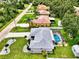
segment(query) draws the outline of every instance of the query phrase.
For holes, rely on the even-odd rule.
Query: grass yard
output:
[[[16,41],[10,48],[11,51],[10,54],[2,56],[0,56],[0,59],[46,59],[40,54],[34,54],[28,53],[24,53],[22,50],[24,46],[25,44],[26,46],[27,40],[23,38],[16,38],[17,40]],[[3,40],[0,44],[0,52],[1,50],[8,40],[9,39],[7,39]]]
[[[28,53],[24,53],[22,50],[24,46],[27,42],[27,40],[23,38],[16,38],[17,40],[16,41],[10,48],[11,51],[10,54],[2,56],[0,56],[0,59],[45,59],[45,56],[44,58],[42,54],[34,54]],[[62,57],[67,58],[74,58],[74,56],[71,49],[71,46],[66,46],[68,47],[56,47],[56,51],[55,49],[54,53],[50,54],[48,54],[48,57],[51,58],[64,58]],[[3,40],[0,44],[0,52],[1,50],[6,43],[10,38]]]
[[[12,29],[11,32],[30,32],[30,28],[18,27],[16,27]]]
[[[54,53],[55,54],[50,54],[48,55],[51,59],[51,57],[54,58],[74,58],[74,56],[71,49],[71,46],[66,46],[68,47],[56,47],[56,49]]]
[[[33,5],[30,9],[30,10],[34,10],[34,6]]]
[[[28,18],[33,19],[35,18],[35,15],[33,14],[25,14],[18,23],[27,23]]]

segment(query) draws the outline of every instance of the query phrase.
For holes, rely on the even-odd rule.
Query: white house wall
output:
[[[31,48],[31,53],[41,53],[43,49],[39,48]],[[52,52],[52,49],[47,49],[49,48],[45,49],[46,51],[51,52]]]

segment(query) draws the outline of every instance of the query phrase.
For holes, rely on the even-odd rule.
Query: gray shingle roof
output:
[[[53,48],[54,48],[53,41],[52,43],[52,38],[50,33],[50,29],[48,28],[34,28],[32,29],[31,30],[31,35],[30,33],[31,37],[33,34],[35,36],[34,40],[32,40],[29,47],[32,48],[50,48],[48,49]]]

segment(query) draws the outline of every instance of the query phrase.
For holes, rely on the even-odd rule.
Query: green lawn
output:
[[[33,5],[30,9],[30,10],[34,10],[34,6]]]
[[[10,47],[11,50],[10,54],[2,56],[0,56],[0,59],[45,59],[45,56],[44,58],[42,54],[34,54],[28,53],[24,53],[22,50],[24,46],[27,42],[27,40],[23,38],[15,38],[17,39],[15,43]],[[74,56],[71,49],[71,46],[66,46],[68,47],[56,47],[55,51],[53,52],[55,53],[49,54],[48,53],[48,57],[51,58],[74,58]],[[3,40],[0,44],[0,52],[1,50],[5,44],[10,38]]]
[[[28,18],[33,19],[35,18],[35,15],[33,14],[25,14],[18,23],[27,23],[27,20]]]
[[[11,32],[30,32],[30,28],[18,27],[16,27],[12,29]]]
[[[24,4],[24,6],[26,9],[29,5],[30,4]]]
[[[51,57],[54,58],[74,58],[74,56],[71,49],[71,46],[66,46],[68,47],[56,47],[54,54],[50,54],[48,55],[51,59]]]
[[[16,38],[17,40],[16,41],[10,48],[11,51],[10,54],[2,56],[0,56],[0,59],[46,59],[40,54],[34,54],[28,53],[24,53],[22,50],[24,46],[25,44],[26,46],[27,40],[23,38]],[[0,52],[1,50],[5,44],[8,40],[9,39],[7,39],[3,40],[0,44]]]

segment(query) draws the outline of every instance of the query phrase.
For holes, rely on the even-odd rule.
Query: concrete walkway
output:
[[[57,30],[62,30],[64,28],[62,27],[50,27],[50,29]]]
[[[25,13],[28,14],[35,14],[33,13]]]
[[[12,28],[16,26],[17,23],[21,18],[23,16],[27,13],[25,12],[29,12],[27,11],[31,8],[32,4],[31,2],[30,5],[27,7],[29,8],[27,8],[20,14],[14,19],[14,21],[9,24],[5,29],[0,32],[0,43],[2,41],[7,34],[8,33],[9,33]]]
[[[27,53],[31,52],[27,50],[27,46],[26,44],[23,48],[23,52]]]
[[[29,23],[25,24],[27,23],[19,23],[21,24],[16,24],[16,26],[22,27],[26,27],[24,28],[29,27]]]
[[[29,36],[30,34],[30,32],[12,32],[8,33],[5,37],[5,38],[16,37],[20,37]]]

